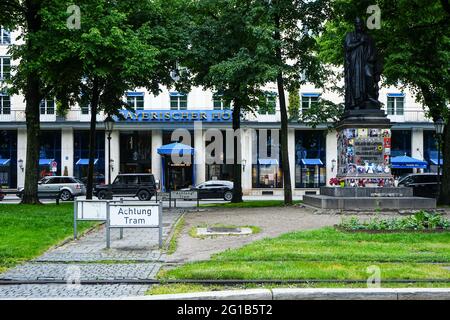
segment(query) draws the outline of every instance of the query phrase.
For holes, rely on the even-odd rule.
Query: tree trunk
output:
[[[92,96],[91,101],[91,117],[90,122],[89,145],[89,159],[86,196],[86,199],[91,200],[93,193],[93,184],[94,164],[96,145],[96,120],[99,101],[99,88],[98,79],[94,79],[93,84]]]
[[[234,183],[233,192],[233,196],[231,202],[234,203],[239,203],[243,201],[242,196],[242,177],[241,160],[239,156],[241,148],[241,135],[239,134],[238,136],[234,135],[234,154],[233,173]],[[234,106],[232,115],[233,119],[233,129],[235,134],[240,128],[240,119],[241,107],[239,102],[235,100],[235,104]]]
[[[25,182],[21,204],[40,204],[38,196],[39,164],[40,132],[40,114],[39,107],[41,98],[41,84],[37,72],[32,71],[27,75],[25,92],[26,106],[27,142],[25,172]],[[41,29],[41,19],[39,14],[40,6],[40,1],[27,0],[25,3],[25,17],[27,30],[29,34],[33,34]],[[27,38],[25,45],[29,56],[33,56],[39,54],[36,50],[31,42],[31,38]],[[26,63],[24,60],[22,63]]]
[[[442,142],[443,142],[442,147],[442,153],[443,163],[442,170],[441,189],[439,203],[446,205],[450,205],[450,126],[448,123],[445,127]]]
[[[284,187],[284,201],[285,205],[292,205],[293,201],[292,196],[292,192],[290,170],[289,160],[288,145],[288,119],[284,86],[284,82],[283,75],[281,68],[277,76],[278,93],[279,97],[281,118],[281,159],[283,175]],[[281,48],[280,19],[276,13],[275,18],[275,25],[276,29],[275,32],[274,37],[277,43],[276,50],[276,58],[279,64],[280,68],[283,65]]]
[[[25,94],[26,102],[26,113],[27,135],[26,163],[25,168],[25,182],[22,200],[22,204],[40,204],[38,196],[39,164],[40,132],[40,114],[39,110],[40,98],[40,86],[38,78],[36,75],[29,75],[27,79],[27,85]]]

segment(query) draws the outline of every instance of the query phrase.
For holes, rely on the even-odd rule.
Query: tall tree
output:
[[[272,35],[274,30],[268,19],[267,8],[260,0],[201,0],[193,3],[190,11],[192,15],[192,23],[190,28],[191,44],[188,57],[184,62],[193,75],[193,83],[220,92],[224,100],[233,102],[232,108],[233,128],[235,132],[240,129],[241,116],[247,112],[254,110],[258,103],[258,98],[264,93],[261,87],[269,81],[276,79],[277,71],[272,65],[274,48]],[[242,149],[240,135],[236,135],[234,139],[234,159],[233,170],[234,188],[232,202],[242,202],[242,187],[241,182],[242,168],[238,150]]]
[[[384,58],[384,71],[382,75],[384,84],[389,85],[396,85],[408,88],[415,94],[417,100],[423,103],[426,112],[431,119],[435,120],[442,116],[447,122],[444,140],[444,158],[442,192],[441,203],[450,204],[450,143],[450,139],[448,103],[450,99],[450,16],[445,9],[448,1],[432,0],[428,1],[412,0],[400,0],[395,2],[384,0],[375,1],[363,0],[333,0],[334,14],[320,40],[321,46],[321,58],[332,64],[341,65],[343,61],[343,51],[335,48],[341,48],[344,34],[352,28],[352,22],[356,16],[364,16],[369,6],[375,4],[379,6],[381,14],[381,28],[369,31],[372,35],[381,54]]]
[[[322,29],[323,21],[327,18],[329,1],[317,0],[313,1],[271,0],[265,0],[268,4],[274,26],[273,38],[275,42],[274,63],[278,68],[277,77],[278,94],[280,103],[281,125],[281,156],[284,184],[284,203],[288,205],[292,204],[292,189],[290,171],[288,147],[288,125],[289,119],[286,102],[285,90],[289,88],[292,92],[307,80],[319,86],[323,84],[324,69],[317,55],[318,44],[315,38]],[[308,76],[302,78],[302,74]]]
[[[145,87],[151,92],[157,95],[160,91],[160,85],[172,86],[173,81],[169,73],[187,49],[187,38],[184,31],[183,18],[179,18],[183,5],[181,0],[154,0],[139,1],[123,0],[114,2],[101,0],[84,0],[78,2],[82,18],[81,29],[68,29],[63,26],[68,16],[59,6],[48,9],[46,17],[53,35],[50,41],[57,49],[48,53],[47,59],[51,61],[53,67],[47,70],[46,75],[50,82],[56,82],[55,92],[62,96],[69,95],[69,101],[76,101],[80,103],[89,103],[91,110],[89,145],[89,162],[87,192],[88,200],[92,197],[97,115],[100,111],[110,115],[117,114],[120,107],[127,107],[122,101],[123,94],[138,87]],[[61,77],[67,81],[58,82]]]
[[[13,60],[19,61],[19,65],[13,68],[13,73],[11,81],[12,85],[10,92],[16,94],[20,92],[24,94],[26,101],[26,108],[27,142],[25,172],[25,184],[21,203],[36,204],[40,203],[37,194],[37,190],[39,175],[38,169],[40,136],[40,117],[39,108],[40,102],[45,96],[49,89],[45,86],[40,78],[40,72],[41,68],[45,68],[45,64],[40,58],[42,53],[45,49],[44,38],[43,24],[41,11],[43,7],[47,5],[49,1],[29,0],[22,1],[16,0],[6,0],[0,2],[0,24],[12,30],[16,30],[20,32],[20,38],[24,44],[16,44],[11,47],[10,52]]]

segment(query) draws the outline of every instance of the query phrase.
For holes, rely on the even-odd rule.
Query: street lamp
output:
[[[104,120],[105,130],[107,134],[108,144],[108,188],[107,199],[111,199],[113,198],[111,186],[111,135],[114,128],[114,124],[115,124],[114,120],[109,114],[108,117]]]
[[[438,185],[437,196],[437,200],[439,201],[441,185],[440,169],[441,155],[441,144],[443,132],[444,132],[445,122],[442,118],[438,118],[434,123],[435,127],[435,129],[438,141],[438,149],[437,170],[437,177]]]

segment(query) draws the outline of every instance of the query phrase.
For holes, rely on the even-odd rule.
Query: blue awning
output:
[[[430,160],[433,165],[437,165],[438,163],[438,159],[433,159],[434,158],[430,159]],[[439,162],[440,165],[443,165],[443,159],[441,158]]]
[[[321,94],[319,93],[301,93],[301,96],[306,97],[320,97]]]
[[[89,159],[79,159],[76,163],[76,165],[89,165]],[[98,159],[94,159],[94,165],[96,165],[98,161]]]
[[[185,154],[189,154],[193,155],[195,151],[195,149],[190,146],[180,143],[172,143],[170,144],[164,145],[157,149],[158,154],[163,155],[167,155],[178,154],[182,155]]]
[[[183,97],[187,95],[185,93],[175,92],[171,92],[168,94],[172,97]]]
[[[427,168],[427,162],[410,157],[406,156],[398,156],[391,159],[391,168],[400,169],[405,169],[416,168],[423,169]]]
[[[279,164],[277,159],[259,159],[258,162],[261,165],[277,165]]]
[[[129,97],[133,97],[144,96],[144,93],[142,92],[127,92],[127,96]]]
[[[6,166],[10,164],[10,159],[0,159],[0,166]]]
[[[388,93],[387,96],[390,97],[403,97],[406,95],[403,93]]]
[[[50,166],[51,164],[54,160],[55,159],[39,159],[39,165],[42,166],[46,166],[44,165]]]
[[[303,159],[301,160],[303,164],[303,165],[308,166],[323,166],[323,164],[321,160],[319,159]]]

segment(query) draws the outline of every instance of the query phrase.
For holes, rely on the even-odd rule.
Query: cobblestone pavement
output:
[[[29,262],[11,269],[0,275],[0,280],[30,281],[49,280],[67,281],[126,280],[154,279],[165,259],[165,255],[158,247],[158,229],[123,229],[123,239],[120,239],[120,230],[116,229],[111,229],[111,249],[106,249],[106,229],[102,226],[100,229],[92,232],[80,238],[48,251],[41,256]],[[22,285],[0,285],[0,298],[19,298],[26,297],[30,298],[51,297],[111,297],[130,296],[143,294],[149,286],[120,284],[114,285],[99,285],[83,284],[79,288],[62,284],[24,284]],[[163,239],[166,240],[174,223],[184,211],[182,210],[165,211],[163,218]]]
[[[161,265],[160,263],[147,263],[127,263],[101,264],[95,263],[81,264],[47,263],[43,264],[39,263],[28,263],[13,269],[1,275],[0,279],[29,281],[32,280],[61,280],[65,281],[73,279],[78,279],[82,281],[87,280],[123,280],[154,279]]]
[[[122,284],[106,285],[84,285],[80,286],[60,284],[42,285],[36,285],[5,285],[0,287],[0,299],[17,298],[69,298],[73,297],[82,298],[108,298],[134,296],[144,295],[150,286],[146,285],[126,285]]]

